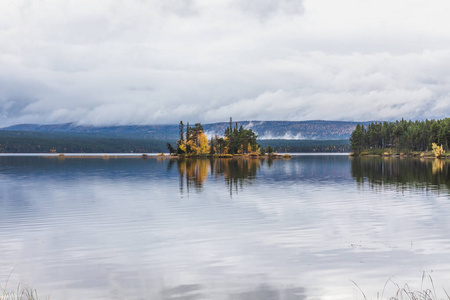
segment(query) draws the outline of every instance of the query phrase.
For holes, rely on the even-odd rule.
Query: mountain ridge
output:
[[[232,122],[232,126],[242,126],[246,129],[251,129],[257,133],[260,140],[278,139],[291,140],[344,140],[349,138],[357,124],[368,124],[372,122],[336,121],[319,120],[299,121],[277,121],[252,120],[248,121],[242,121]],[[82,125],[78,125],[75,123],[63,123],[61,124],[19,124],[6,127],[0,129],[4,131],[54,132],[73,134],[89,134],[97,136],[141,138],[147,139],[170,140],[178,139],[179,135],[179,129],[178,124],[131,125],[100,126]],[[230,122],[219,122],[202,124],[205,132],[209,136],[218,135],[222,135],[226,128],[230,126]]]

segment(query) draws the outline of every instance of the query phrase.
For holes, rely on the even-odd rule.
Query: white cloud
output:
[[[450,90],[450,33],[446,30],[448,19],[445,13],[450,7],[446,1],[431,0],[424,6],[422,1],[374,1],[290,0],[262,1],[207,0],[97,1],[69,0],[64,2],[48,0],[38,2],[19,0],[0,2],[0,126],[24,122],[52,123],[73,121],[85,124],[122,124],[177,123],[180,119],[205,122],[223,121],[232,116],[236,119],[298,120],[313,119],[348,120],[371,120],[405,118],[438,118],[448,116],[450,112],[448,101]]]

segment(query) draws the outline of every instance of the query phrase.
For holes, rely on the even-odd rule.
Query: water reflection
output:
[[[307,296],[305,294],[305,289],[300,287],[298,288],[288,288],[281,290],[276,289],[266,284],[263,284],[251,291],[239,293],[239,294],[230,295],[230,299],[235,300],[282,300],[280,299],[287,300],[300,300],[307,299]]]
[[[433,162],[432,167],[432,173],[435,175],[441,173],[442,173],[445,164],[444,160],[436,158]]]
[[[262,284],[249,290],[236,293],[230,293],[227,298],[230,300],[302,300],[307,299],[306,293],[306,289],[302,287],[276,287],[269,284]],[[177,299],[182,300],[186,300],[203,299],[207,298],[203,293],[205,287],[199,284],[192,284],[188,285],[182,285],[171,288],[166,288],[161,291],[161,300]]]
[[[177,160],[177,169],[180,176],[180,190],[182,193],[185,186],[188,193],[191,188],[194,188],[200,191],[208,175],[211,168],[211,163],[209,159],[198,159],[194,158],[192,159],[183,159]]]
[[[215,300],[266,299],[361,299],[361,294],[350,280],[357,282],[369,298],[375,298],[388,278],[395,276],[398,281],[419,285],[422,271],[431,271],[436,288],[447,287],[450,280],[450,205],[448,189],[449,162],[433,160],[372,158],[352,159],[346,156],[310,156],[295,156],[290,160],[274,160],[271,167],[268,160],[232,159],[181,160],[168,158],[130,159],[77,159],[0,157],[0,285],[8,278],[8,286],[16,286],[21,282],[36,288],[41,295],[56,299],[156,299],[210,299]],[[428,186],[429,190],[414,188],[413,184]],[[355,183],[366,186],[370,185],[376,188],[355,188]],[[401,185],[402,194],[395,189]]]
[[[187,159],[176,159],[178,173],[180,178],[180,192],[184,193],[185,189],[188,194],[193,189],[200,191],[208,177],[212,176],[216,181],[219,177],[223,177],[231,195],[241,189],[246,185],[251,184],[256,178],[258,169],[263,165],[265,160],[261,159],[233,158],[235,159],[191,158]],[[168,171],[170,171],[175,160],[171,160],[168,165]],[[272,160],[268,160],[267,166],[272,166]]]
[[[201,294],[202,286],[198,284],[192,284],[190,285],[182,285],[172,288],[167,288],[162,290],[161,295],[161,299],[165,300],[172,299],[188,300],[194,299],[198,299],[203,298],[203,295]]]
[[[395,158],[379,157],[351,158],[351,171],[353,177],[360,186],[367,182],[374,186],[391,186],[399,188],[411,187],[425,189],[443,189],[450,190],[450,182],[449,177],[450,169],[448,161],[441,159]]]

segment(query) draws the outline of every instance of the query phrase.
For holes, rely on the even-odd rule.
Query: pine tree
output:
[[[358,123],[355,129],[352,133],[350,138],[351,144],[350,149],[355,153],[353,154],[359,155],[363,149],[364,139],[364,134],[363,129],[364,127],[359,124]]]

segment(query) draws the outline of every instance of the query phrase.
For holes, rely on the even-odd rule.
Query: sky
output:
[[[1,0],[0,5],[0,126],[27,123],[51,124],[73,122],[82,125],[170,124],[184,121],[208,123],[226,121],[231,117],[235,120],[341,120],[358,121],[439,118],[449,117],[450,110],[450,1],[442,0],[145,0]]]

